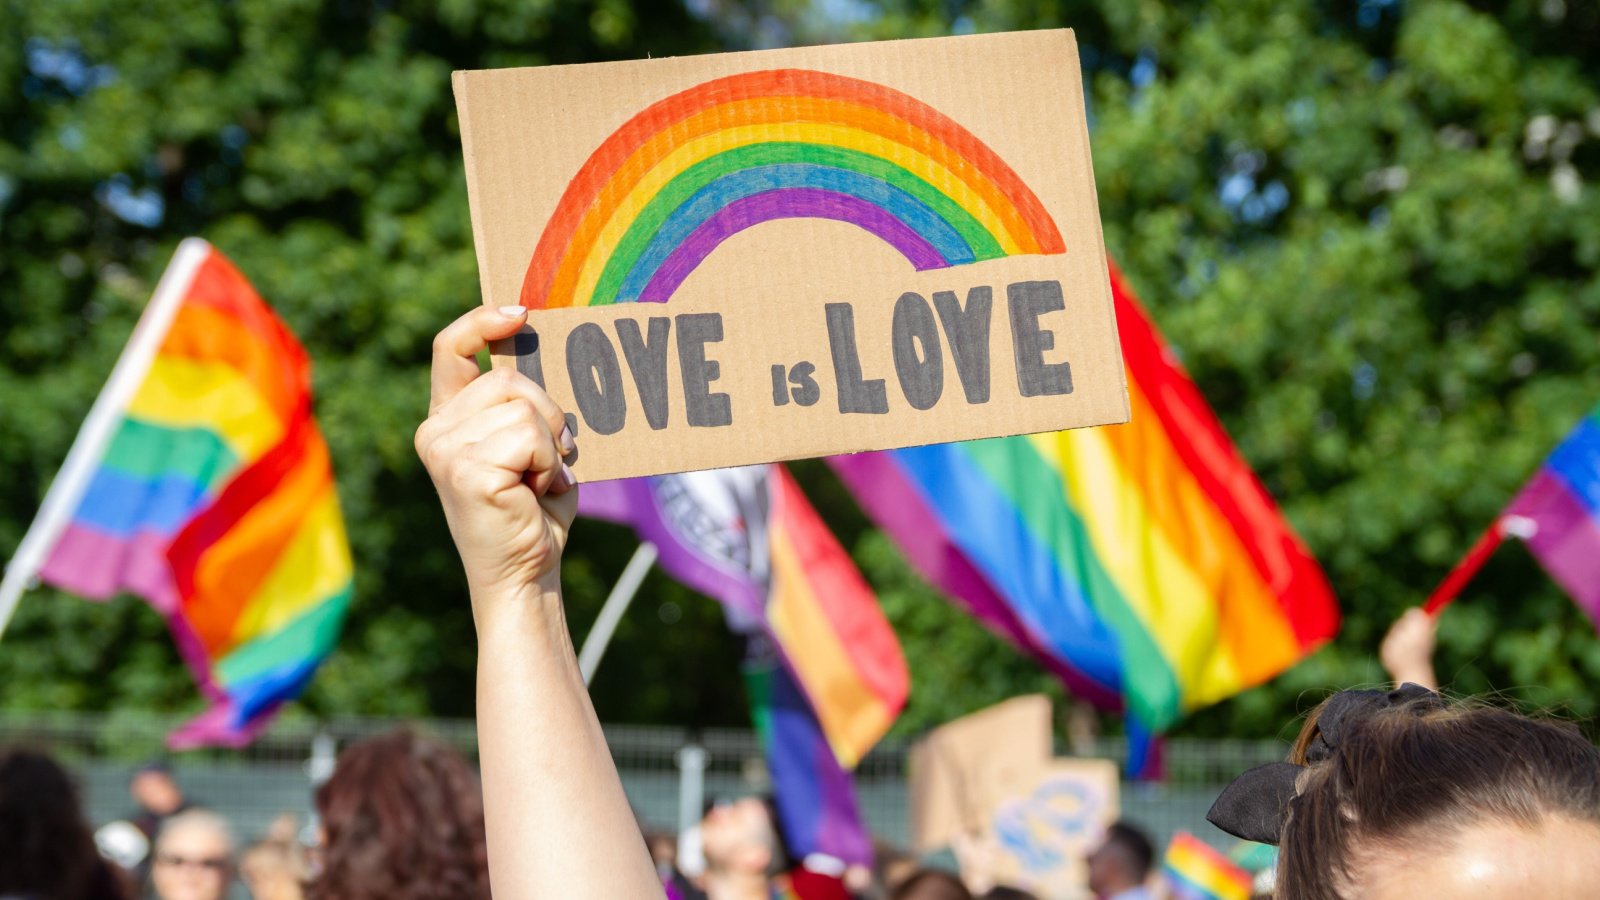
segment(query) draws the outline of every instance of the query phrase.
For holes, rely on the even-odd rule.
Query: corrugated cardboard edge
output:
[[[1087,126],[1088,99],[1082,77],[1082,65],[1074,30],[1064,29],[1073,58],[1080,63],[1071,69],[1071,87],[1083,96],[1086,115],[1079,121],[1085,165],[1089,174],[1089,203],[1094,219],[1101,226],[1095,230],[1096,249],[1106,276],[1102,301],[1107,315],[1112,323],[1115,339],[1116,359],[1122,391],[1122,419],[1118,422],[1108,422],[1098,426],[1124,424],[1131,420],[1131,406],[1129,396],[1127,371],[1122,352],[1120,327],[1117,321],[1114,299],[1110,282],[1110,258],[1104,242],[1104,221],[1098,205],[1098,184],[1095,174],[1090,138]]]
[[[456,70],[451,73],[452,88],[458,119],[458,129],[461,137],[464,161],[464,175],[466,183],[475,254],[480,282],[480,305],[486,304],[488,295],[486,245],[485,236],[483,232],[485,217],[480,214],[478,193],[473,186],[479,182],[476,176],[475,154],[471,143],[473,130],[469,126],[470,106],[465,97],[465,82],[472,70]]]

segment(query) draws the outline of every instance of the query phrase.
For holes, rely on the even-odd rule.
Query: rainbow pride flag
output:
[[[822,722],[783,651],[759,632],[746,635],[746,652],[741,667],[753,722],[763,747],[782,830],[791,851],[801,857],[822,854],[852,863],[871,864],[871,837],[862,818],[852,776],[838,761]]]
[[[1339,610],[1320,570],[1278,511],[1114,269],[1112,286],[1128,378],[1131,421],[1124,425],[835,457],[830,462],[872,518],[891,535],[926,578],[981,620],[1062,676],[1075,693],[1109,708],[1124,706],[1138,725],[1158,732],[1195,710],[1272,677],[1333,636],[1339,624]]]
[[[125,590],[140,595],[165,617],[180,652],[212,706],[168,739],[174,747],[247,744],[283,703],[299,695],[335,645],[352,596],[353,568],[326,446],[312,415],[309,359],[297,341],[237,270],[207,242],[192,238],[182,243],[86,422],[6,576],[10,591],[17,593],[34,574],[62,589],[100,600]]]
[[[1248,900],[1252,893],[1253,879],[1250,873],[1237,865],[1225,855],[1187,832],[1179,832],[1172,837],[1163,862],[1162,873],[1169,885],[1171,897],[1175,900]]]
[[[1600,626],[1600,406],[1581,420],[1548,457],[1499,518],[1500,532],[1520,537],[1549,574],[1593,621]]]
[[[744,668],[758,727],[764,741],[786,837],[798,854],[821,853],[851,862],[870,862],[871,850],[848,772],[893,724],[909,693],[909,677],[900,645],[864,579],[781,464],[584,484],[579,493],[579,514],[627,525],[658,548],[661,567],[680,582],[721,601],[731,629],[747,638],[747,657]]]

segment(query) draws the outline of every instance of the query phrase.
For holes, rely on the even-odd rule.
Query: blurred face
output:
[[[287,861],[263,856],[253,858],[247,857],[240,867],[240,874],[254,900],[298,900],[301,896],[300,881]]]
[[[752,872],[764,871],[771,860],[774,842],[773,828],[766,805],[758,798],[748,797],[736,801],[720,803],[712,807],[703,820],[701,832],[704,856],[710,869]]]
[[[227,836],[205,827],[181,827],[164,832],[157,844],[151,872],[154,889],[160,900],[222,900],[226,895],[231,872],[230,856],[231,850]]]
[[[1090,853],[1086,860],[1087,868],[1088,886],[1094,894],[1107,894],[1126,889],[1131,886],[1131,879],[1127,877],[1125,867],[1116,847],[1109,843],[1102,843],[1097,849]]]
[[[1573,900],[1595,896],[1596,885],[1600,885],[1600,825],[1555,817],[1532,829],[1504,822],[1486,822],[1467,827],[1452,839],[1424,840],[1417,847],[1382,851],[1357,859],[1356,867],[1361,874],[1359,889],[1346,893],[1372,900],[1415,900],[1420,897],[1450,897],[1456,900],[1487,900],[1510,897],[1537,897],[1552,900]]]
[[[175,812],[182,803],[182,793],[168,773],[157,771],[147,771],[136,774],[130,783],[129,791],[132,797],[142,808],[159,815],[166,815]]]

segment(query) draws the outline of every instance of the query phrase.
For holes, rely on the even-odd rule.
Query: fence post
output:
[[[679,787],[678,833],[681,841],[683,835],[700,823],[704,798],[704,774],[708,759],[707,751],[697,744],[691,743],[680,748],[675,755],[680,772]]]
[[[305,769],[313,797],[321,785],[328,781],[335,769],[337,757],[337,741],[326,729],[319,729],[313,737],[309,755],[305,764]],[[309,846],[317,843],[319,827],[318,815],[314,804],[301,833],[302,842]]]

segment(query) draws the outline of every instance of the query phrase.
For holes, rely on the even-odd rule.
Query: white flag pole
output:
[[[639,545],[606,600],[594,624],[585,638],[578,660],[585,685],[589,684],[617,626],[658,555],[657,546],[647,541]]]
[[[94,402],[36,516],[7,566],[0,584],[0,636],[4,632],[21,598],[74,514],[133,394],[142,382],[183,301],[195,272],[212,248],[201,238],[188,238],[181,242],[115,365],[104,388]]]

